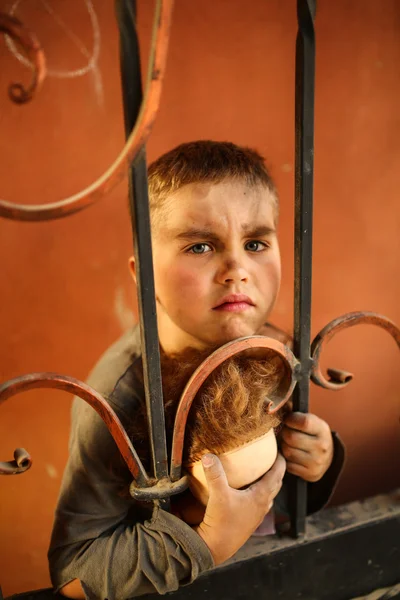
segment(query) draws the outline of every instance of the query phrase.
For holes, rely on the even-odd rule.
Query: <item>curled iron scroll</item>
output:
[[[0,199],[0,216],[11,219],[26,221],[40,221],[60,218],[76,213],[102,198],[126,177],[129,164],[134,160],[138,153],[149,137],[159,106],[165,69],[173,4],[173,0],[157,0],[155,12],[153,31],[153,39],[149,64],[146,89],[137,121],[124,147],[114,162],[100,178],[83,190],[63,200],[43,205],[25,205],[13,203]]]
[[[268,412],[273,413],[283,406],[289,399],[297,382],[296,378],[298,362],[291,350],[282,343],[275,339],[263,336],[249,336],[229,342],[216,350],[198,367],[189,380],[182,394],[178,407],[175,419],[172,446],[170,476],[172,482],[178,480],[181,474],[181,470],[185,430],[189,411],[195,397],[200,388],[212,371],[232,356],[247,350],[270,349],[283,360],[290,374],[290,380],[288,388],[284,396],[268,406]]]
[[[74,378],[54,373],[34,373],[15,378],[0,385],[0,404],[16,394],[36,388],[50,388],[62,390],[78,396],[93,407],[104,422],[117,445],[120,452],[130,472],[139,485],[148,486],[151,482],[118,417],[105,399],[90,386]],[[14,461],[6,462],[0,462],[0,474],[20,474],[30,468],[32,461],[26,450],[19,449],[14,452]]]
[[[368,324],[375,325],[386,330],[393,338],[400,350],[400,330],[395,323],[386,317],[373,312],[354,312],[343,315],[332,321],[320,331],[314,339],[311,346],[311,357],[313,362],[311,372],[311,379],[315,384],[330,390],[336,390],[341,389],[350,383],[353,377],[351,373],[335,369],[328,369],[329,381],[322,373],[320,365],[320,358],[323,345],[331,339],[335,334],[344,329],[361,324]]]
[[[25,87],[20,83],[12,83],[9,87],[9,95],[11,100],[19,105],[30,101],[35,93],[41,86],[46,75],[46,62],[45,55],[38,40],[35,35],[24,26],[20,20],[10,15],[0,12],[0,32],[5,33],[20,44],[30,60],[33,66],[33,77],[29,86]]]
[[[24,473],[26,471],[32,466],[32,460],[30,455],[25,449],[21,448],[17,448],[14,452],[14,460],[6,462],[0,462],[0,475],[12,475]]]

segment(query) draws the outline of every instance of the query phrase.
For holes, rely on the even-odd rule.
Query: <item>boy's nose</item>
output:
[[[246,282],[248,279],[248,272],[238,261],[230,260],[223,265],[219,273],[219,282],[226,284],[240,282]]]

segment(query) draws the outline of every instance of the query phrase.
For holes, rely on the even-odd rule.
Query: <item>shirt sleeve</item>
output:
[[[141,518],[139,507],[129,495],[128,489],[131,476],[108,429],[92,407],[79,399],[75,399],[73,404],[69,459],[65,470],[56,513],[49,553],[50,574],[54,588],[58,590],[74,579],[79,579],[88,598],[122,599],[155,592],[162,594],[177,589],[180,585],[191,582],[202,572],[213,566],[213,560],[209,549],[200,537],[184,522],[156,506],[148,514],[150,518]]]

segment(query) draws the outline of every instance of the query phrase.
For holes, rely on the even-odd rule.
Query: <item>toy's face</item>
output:
[[[227,477],[230,487],[237,489],[245,488],[256,481],[266,473],[273,465],[276,459],[278,450],[274,430],[270,429],[267,434],[249,443],[229,452],[219,455],[219,457]],[[207,483],[201,461],[200,460],[186,467],[189,477],[189,486],[194,496],[206,507],[209,498]]]
[[[228,181],[213,185],[191,184],[183,187],[168,199],[161,226],[154,225],[153,246],[155,282],[160,342],[166,352],[178,352],[187,347],[203,348],[209,345],[220,344],[243,336],[255,334],[263,325],[274,304],[280,284],[280,256],[275,224],[275,205],[271,192],[261,187],[249,187],[240,182]]]

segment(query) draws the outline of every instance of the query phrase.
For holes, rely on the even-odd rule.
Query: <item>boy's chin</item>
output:
[[[247,337],[251,335],[257,335],[251,331],[245,331],[239,330],[241,331],[229,331],[210,337],[203,346],[213,349],[218,348],[223,345],[243,337]]]
[[[224,344],[239,338],[255,335],[257,335],[257,331],[259,331],[260,327],[255,327],[241,324],[238,326],[233,326],[225,328],[215,334],[215,339],[211,342],[220,345]]]
[[[190,330],[186,332],[189,336],[182,347],[192,347],[200,349],[214,349],[236,339],[254,335],[258,335],[265,321],[254,323],[244,322],[238,319],[232,320],[231,322],[222,324],[220,322],[216,327],[214,323],[210,328],[206,324],[202,330],[198,331]]]

